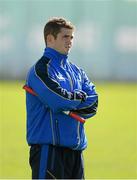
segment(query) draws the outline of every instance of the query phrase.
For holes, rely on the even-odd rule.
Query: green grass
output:
[[[136,123],[137,117],[137,85],[135,84],[102,83],[102,84],[96,83],[97,89],[99,96],[99,105],[98,114],[93,118],[88,120],[85,125],[88,141],[88,148],[84,152],[85,166],[85,170],[86,178],[100,179],[103,178],[105,179],[110,178],[137,178],[137,149],[136,145],[137,141]],[[26,142],[26,130],[25,132],[26,124],[25,97],[22,88],[23,82],[1,82],[0,85],[0,178],[31,178],[31,174],[30,169],[28,162],[29,153],[29,149]]]

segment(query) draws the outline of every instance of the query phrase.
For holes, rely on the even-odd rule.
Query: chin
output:
[[[66,50],[66,54],[67,54],[71,51],[70,50],[71,49]]]
[[[65,51],[63,52],[61,53],[67,55],[69,51]]]
[[[66,48],[60,53],[67,55],[70,51],[70,49]]]

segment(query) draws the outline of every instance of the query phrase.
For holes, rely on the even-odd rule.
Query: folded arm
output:
[[[77,107],[75,111],[74,109],[74,112],[85,118],[89,118],[95,115],[97,111],[98,103],[98,96],[96,92],[94,84],[90,82],[87,76],[83,70],[81,71],[83,80],[82,81],[82,89],[87,95],[87,97],[85,101],[80,103]]]
[[[28,83],[27,85],[33,89],[36,93],[39,96],[37,96],[43,104],[47,105],[55,112],[59,112],[61,111],[74,109],[86,98],[85,94],[79,91],[70,92],[65,89],[62,88],[58,82],[49,76],[48,71],[48,65],[49,61],[46,62],[46,65],[45,63],[45,59],[40,59],[42,60],[38,61],[31,71],[30,71],[27,82]]]

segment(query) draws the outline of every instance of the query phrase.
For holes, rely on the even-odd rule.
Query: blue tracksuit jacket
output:
[[[82,117],[87,118],[91,117],[96,114],[98,99],[97,93],[95,91],[95,87],[89,80],[83,70],[79,68],[75,65],[69,62],[67,55],[63,55],[51,48],[46,48],[44,54],[39,61],[37,61],[35,65],[31,67],[26,80],[26,84],[30,87],[36,92],[38,96],[34,96],[26,92],[27,121],[27,138],[28,144],[50,144],[67,147],[77,150],[82,150],[86,148],[87,142],[84,130],[84,124],[75,120],[69,116],[64,114],[63,111],[68,110],[74,111]],[[86,97],[85,101],[81,101],[80,96],[79,97],[80,92],[86,92]]]

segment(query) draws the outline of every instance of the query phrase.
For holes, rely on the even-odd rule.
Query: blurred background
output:
[[[0,124],[0,178],[31,178],[28,162],[28,147],[25,140],[25,118],[26,114],[25,107],[25,96],[22,87],[25,82],[26,74],[28,70],[42,55],[45,47],[43,35],[43,29],[49,18],[57,16],[63,17],[71,21],[76,27],[74,42],[70,55],[70,61],[82,67],[96,86],[99,97],[99,106],[98,115],[86,124],[87,134],[89,141],[89,146],[85,152],[85,158],[86,178],[137,178],[137,134],[136,130],[137,110],[137,0],[0,0]]]
[[[99,1],[91,0],[41,0],[7,0],[5,1],[1,0],[0,4],[0,75],[1,79],[24,79],[28,69],[42,54],[45,46],[43,36],[43,28],[49,18],[53,16],[61,16],[66,18],[71,21],[76,27],[74,47],[72,50],[70,60],[83,67],[88,74],[95,79],[102,80],[128,80],[133,81],[137,80],[137,36],[137,2],[134,0],[103,0]]]

